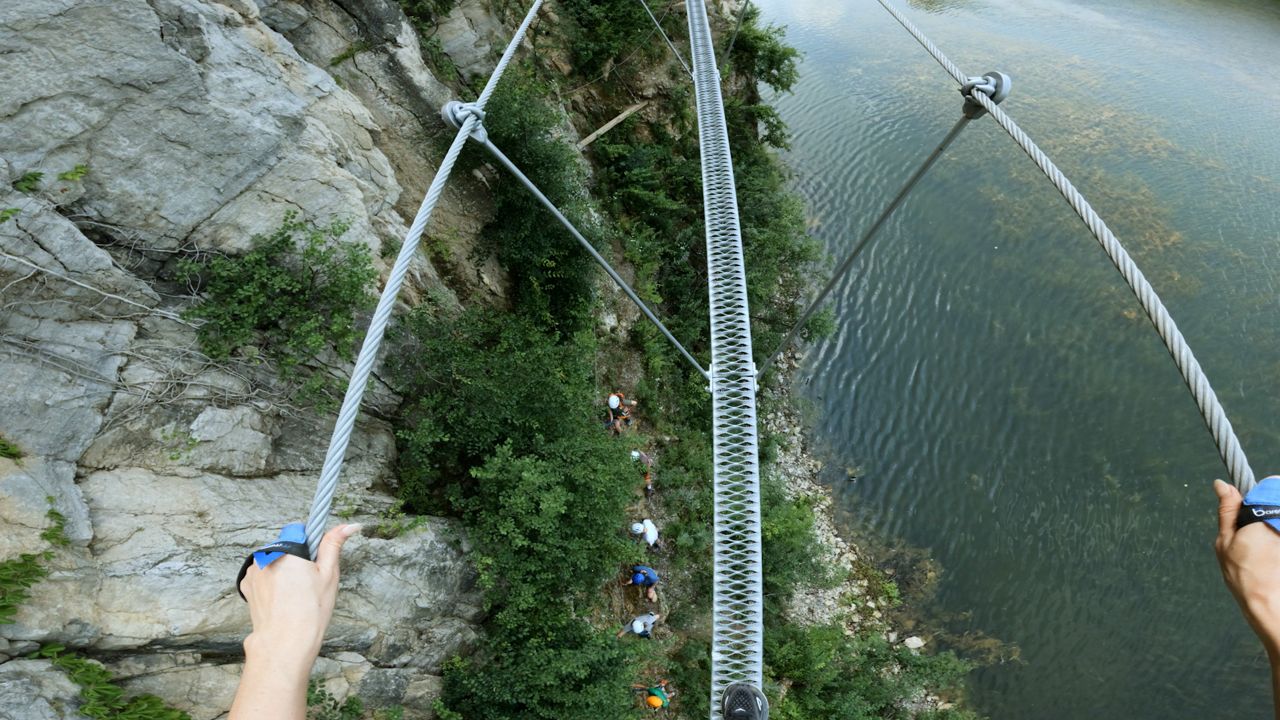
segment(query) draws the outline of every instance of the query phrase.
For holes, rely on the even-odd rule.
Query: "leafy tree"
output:
[[[549,596],[571,597],[591,592],[615,575],[636,549],[622,534],[627,522],[625,508],[637,485],[637,474],[625,449],[595,427],[546,446],[534,456],[516,456],[509,445],[500,446],[484,465],[471,472],[477,482],[470,497],[457,500],[472,531],[481,585],[489,591],[490,602],[500,607],[495,619],[498,624],[513,628],[526,624],[529,613],[537,613]]]
[[[573,331],[589,326],[596,269],[590,257],[522,185],[504,174],[493,187],[496,219],[484,229],[484,238],[510,277],[513,306],[517,312],[559,329]],[[510,68],[488,106],[485,125],[490,138],[590,240],[594,226],[584,221],[589,215],[585,186],[586,178],[575,148],[558,133],[564,116],[547,101],[550,96],[548,85],[538,81],[528,65]]]
[[[753,5],[748,8],[732,50],[731,58],[736,73],[767,85],[779,92],[788,92],[799,78],[798,64],[800,59],[799,51],[785,43],[785,28],[777,26],[760,26],[760,9]]]
[[[626,0],[560,0],[575,68],[582,77],[595,77],[634,50],[645,53],[650,60],[667,49],[660,43],[649,43],[644,47],[637,47],[638,42],[650,31],[652,22],[640,4]]]
[[[844,720],[904,720],[915,716],[906,706],[906,702],[923,694],[925,688],[951,687],[958,681],[969,668],[949,653],[933,656],[916,654],[902,646],[892,646],[876,633],[850,639],[839,625],[807,627],[792,625],[775,625],[766,634],[765,657],[769,672],[774,678],[786,678],[790,684],[787,693],[771,710],[771,716],[784,720],[808,720],[814,718],[840,718]],[[933,717],[972,718],[970,713],[952,712]]]
[[[436,318],[423,308],[409,315],[396,335],[401,348],[392,355],[392,372],[407,401],[402,413],[400,438],[402,496],[411,510],[422,511],[436,504],[434,499],[446,484],[469,486],[469,471],[505,442],[515,455],[525,455],[593,423],[591,409],[595,400],[590,365],[595,350],[587,338],[572,338],[564,345],[528,318],[476,308],[450,318]],[[461,490],[454,490],[455,497],[466,494]]]
[[[480,659],[456,659],[445,667],[444,694],[437,707],[441,720],[507,720],[515,718],[534,720],[609,720],[638,717],[628,687],[636,681],[626,646],[618,643],[611,633],[594,629],[584,621],[569,616],[554,606],[529,614],[524,624],[500,634],[492,634]]]

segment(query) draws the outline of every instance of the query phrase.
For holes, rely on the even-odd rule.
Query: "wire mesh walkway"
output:
[[[726,684],[744,681],[757,687],[761,686],[763,643],[758,445],[755,398],[756,390],[745,271],[733,168],[712,36],[703,0],[689,0],[687,7],[701,153],[712,353],[711,374],[714,450],[714,582],[711,693],[711,718],[720,718],[719,697]]]

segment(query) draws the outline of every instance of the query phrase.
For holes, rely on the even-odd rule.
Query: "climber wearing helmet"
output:
[[[611,431],[618,436],[625,428],[629,428],[632,424],[631,410],[638,402],[634,400],[627,400],[624,394],[616,390],[607,397],[608,416],[605,425],[606,429]]]
[[[632,685],[633,691],[644,693],[644,701],[646,706],[655,710],[667,707],[670,703],[670,698],[676,694],[674,690],[670,688],[667,680],[663,679],[653,686],[649,686],[642,684]]]
[[[650,638],[654,626],[661,619],[658,614],[650,612],[636,617],[622,628],[616,635],[619,639],[629,633],[631,633],[643,638]]]
[[[659,539],[659,534],[656,525],[652,520],[646,518],[639,522],[633,523],[631,527],[631,534],[643,537],[649,548],[653,549],[658,547]]]
[[[634,585],[640,588],[651,602],[657,602],[656,585],[661,581],[658,573],[652,568],[641,565],[634,565],[631,569],[631,575],[623,580],[623,585]]]

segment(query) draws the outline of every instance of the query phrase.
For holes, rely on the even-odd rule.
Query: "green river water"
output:
[[[1009,643],[1005,661],[979,668],[970,677],[970,700],[991,718],[1260,718],[1270,713],[1266,658],[1222,586],[1212,551],[1216,505],[1209,482],[1225,470],[1175,367],[1122,280],[1081,222],[1018,147],[988,118],[969,126],[833,295],[837,332],[808,350],[796,383],[813,405],[816,442],[848,523],[929,551],[943,569],[930,623],[947,634],[983,633]],[[1006,108],[1057,162],[1108,221],[1166,301],[1225,404],[1258,476],[1280,472],[1280,27],[1280,3],[1267,1],[917,0],[902,7],[968,74],[1002,69],[1015,79]],[[813,231],[833,255],[841,255],[957,118],[961,104],[952,80],[874,0],[761,0],[765,20],[788,26],[788,40],[806,56],[795,92],[775,99],[795,135],[788,161],[813,215]]]

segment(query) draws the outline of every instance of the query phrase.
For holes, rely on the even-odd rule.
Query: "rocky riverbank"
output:
[[[820,480],[823,463],[813,455],[806,425],[793,391],[792,381],[799,364],[799,353],[793,350],[779,357],[778,377],[765,381],[761,396],[760,432],[762,437],[773,437],[777,450],[773,461],[764,467],[764,471],[782,479],[789,497],[795,499],[806,499],[814,511],[814,532],[819,555],[830,574],[830,582],[798,588],[786,612],[790,621],[807,625],[841,625],[849,638],[872,633],[881,635],[889,644],[903,646],[913,652],[922,652],[929,642],[923,633],[905,631],[900,621],[898,586],[893,577],[894,570],[878,570],[879,560],[870,548],[861,547],[846,537],[837,526],[832,489]],[[955,702],[929,690],[908,701],[910,711],[917,713],[955,708]]]

